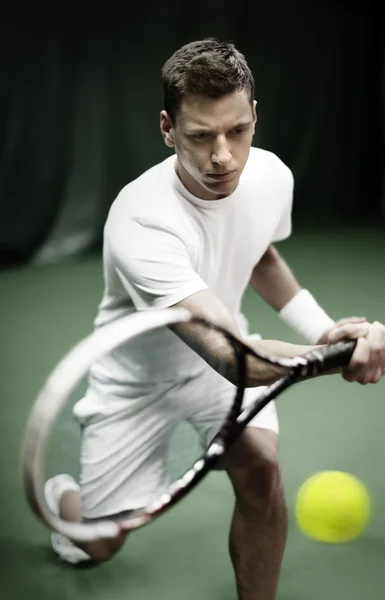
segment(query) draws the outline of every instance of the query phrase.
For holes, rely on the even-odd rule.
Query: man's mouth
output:
[[[217,173],[209,173],[208,176],[211,179],[213,179],[217,181],[225,181],[231,178],[234,172],[235,171],[227,171],[229,172]]]

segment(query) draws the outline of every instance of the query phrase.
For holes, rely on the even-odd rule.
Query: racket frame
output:
[[[293,358],[279,358],[255,351],[223,329],[201,318],[193,317],[188,310],[181,308],[168,308],[157,310],[136,312],[101,327],[75,345],[58,363],[46,380],[37,397],[26,426],[21,453],[22,479],[26,496],[33,511],[45,525],[78,543],[86,543],[105,538],[115,538],[123,531],[129,531],[147,524],[174,506],[214,468],[230,446],[250,421],[265,406],[285,390],[294,384],[348,364],[355,348],[355,341],[340,342],[331,346],[317,348],[306,355]],[[73,523],[65,521],[50,511],[44,497],[44,468],[48,444],[56,421],[70,395],[82,380],[92,364],[103,356],[123,343],[147,332],[163,327],[186,322],[203,324],[224,334],[234,349],[238,368],[238,382],[232,407],[223,426],[208,447],[189,469],[158,498],[142,509],[127,512],[127,517],[121,516],[118,521],[106,518],[91,522]],[[251,355],[270,364],[287,368],[288,373],[266,388],[256,401],[242,411],[242,402],[247,380],[246,355]]]

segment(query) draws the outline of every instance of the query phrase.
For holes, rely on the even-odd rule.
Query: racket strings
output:
[[[53,425],[81,379],[91,370],[102,391],[98,408],[100,421],[129,423],[131,428],[119,435],[119,445],[113,435],[106,442],[106,456],[117,456],[118,462],[125,470],[120,479],[130,482],[130,489],[142,499],[150,492],[149,477],[156,472],[157,463],[146,467],[145,457],[160,457],[165,461],[171,487],[164,491],[132,520],[119,524],[128,529],[139,527],[160,515],[192,489],[216,463],[242,426],[238,424],[247,378],[247,361],[250,356],[278,366],[306,365],[306,358],[286,359],[259,354],[218,326],[202,319],[195,319],[186,311],[174,309],[135,313],[107,325],[81,341],[66,355],[51,374],[36,401],[27,427],[23,449],[23,464],[27,497],[38,516],[55,530],[75,540],[97,539],[102,534],[91,525],[67,523],[52,517],[45,503],[40,484],[43,480],[47,453],[45,441],[53,437]],[[188,325],[188,333],[192,339],[203,341],[215,338],[216,348],[220,349],[214,358],[215,370],[183,340],[183,334],[176,336],[169,328],[176,324]],[[217,412],[217,400],[222,401],[225,388],[225,405]],[[144,475],[136,486],[135,474],[142,471]],[[263,402],[267,403],[274,397],[266,392]],[[208,460],[198,460],[206,451]],[[130,507],[130,497],[128,493],[126,507]],[[85,424],[90,416],[83,415]],[[178,404],[179,394],[182,405]]]
[[[167,464],[167,469],[170,484],[181,477],[192,464],[200,457],[204,450],[199,434],[192,424],[184,420],[177,424],[171,437],[168,447],[166,460]]]

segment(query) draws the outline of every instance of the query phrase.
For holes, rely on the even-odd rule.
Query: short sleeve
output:
[[[273,242],[281,241],[290,237],[292,230],[292,211],[294,187],[294,179],[290,170],[286,167],[286,175],[282,182],[282,186],[280,192],[282,195],[282,211],[278,225],[274,233]]]
[[[207,288],[206,284],[193,268],[191,257],[186,245],[177,234],[168,231],[166,227],[158,224],[148,225],[143,225],[131,219],[124,227],[119,227],[108,239],[110,250],[116,271],[124,287],[138,310],[169,307],[197,292]]]

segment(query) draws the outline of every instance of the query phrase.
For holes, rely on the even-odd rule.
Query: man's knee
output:
[[[244,432],[239,440],[230,451],[226,463],[226,468],[230,478],[237,498],[240,502],[257,507],[268,506],[277,495],[282,493],[277,448],[277,436],[272,431],[248,427]]]

